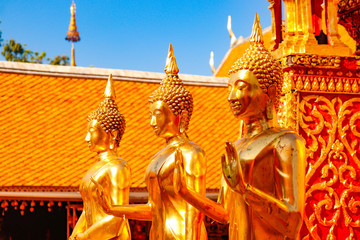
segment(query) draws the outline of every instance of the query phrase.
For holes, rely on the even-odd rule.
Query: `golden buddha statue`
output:
[[[116,240],[131,240],[131,235],[129,225],[127,220],[122,217],[116,217],[108,214],[104,211],[98,200],[96,190],[97,186],[92,181],[93,178],[103,189],[103,193],[111,203],[116,205],[129,204],[130,172],[130,168],[126,162],[118,156],[117,149],[125,129],[125,119],[119,111],[115,101],[115,92],[114,90],[112,77],[110,74],[104,95],[105,99],[100,104],[98,108],[88,116],[88,121],[87,134],[85,140],[89,145],[90,150],[98,153],[99,161],[92,166],[87,172],[83,178],[80,187],[80,191],[83,201],[83,211],[69,239],[72,240],[111,239]]]
[[[305,147],[303,140],[294,132],[276,127],[274,111],[277,107],[282,84],[282,72],[280,66],[263,46],[262,34],[258,14],[256,16],[249,47],[241,58],[237,60],[231,69],[228,85],[229,89],[228,101],[235,117],[242,121],[241,138],[233,144],[227,142],[225,148],[226,154],[221,156],[223,176],[219,197],[217,203],[194,192],[187,184],[184,173],[186,167],[183,163],[182,156],[178,154],[174,176],[174,190],[189,203],[214,220],[224,223],[229,223],[229,239],[234,240],[285,239],[296,239],[302,223],[304,203]]]
[[[175,164],[175,156],[182,155],[185,168],[184,178],[189,188],[200,195],[205,196],[206,187],[205,189],[206,159],[204,153],[200,146],[195,143],[190,141],[186,133],[193,110],[193,99],[191,93],[184,88],[182,81],[178,75],[178,70],[171,43],[170,45],[165,70],[166,76],[158,89],[153,92],[149,99],[151,120],[150,124],[157,136],[164,138],[167,145],[154,156],[153,156],[145,174],[145,179],[149,195],[149,200],[147,204],[137,204],[124,206],[120,206],[112,204],[108,201],[101,187],[98,188],[99,198],[104,208],[107,212],[116,216],[121,216],[125,215],[126,218],[140,220],[152,220],[152,226],[150,232],[150,240],[198,240],[207,239],[207,235],[203,219],[204,215],[195,208],[189,204],[179,195],[174,192],[173,183],[173,176]]]

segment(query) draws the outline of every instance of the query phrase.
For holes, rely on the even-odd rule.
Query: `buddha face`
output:
[[[94,152],[103,152],[111,149],[110,148],[110,147],[112,139],[111,134],[106,132],[101,126],[100,122],[96,120],[92,120],[88,122],[87,133],[85,140],[88,144],[89,145],[89,149]]]
[[[261,88],[257,79],[253,73],[249,70],[241,70],[230,75],[228,86],[229,88],[229,93],[228,100],[233,113],[237,118],[242,119],[249,118],[265,112],[266,104],[268,97],[264,91]]]
[[[168,139],[177,135],[180,134],[179,126],[180,124],[179,117],[175,115],[164,101],[155,101],[157,102],[150,103],[150,115],[151,119],[150,124],[154,131],[156,135],[166,139]]]

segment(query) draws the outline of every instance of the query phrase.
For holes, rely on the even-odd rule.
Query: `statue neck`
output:
[[[99,161],[105,161],[107,162],[111,160],[109,159],[116,158],[118,157],[116,149],[112,149],[107,151],[99,153],[98,154]]]
[[[166,139],[166,143],[169,145],[178,145],[180,143],[185,141],[186,139],[187,141],[187,135],[185,134],[178,134],[180,135],[176,135],[170,138]]]
[[[242,133],[243,137],[252,137],[259,134],[264,131],[268,129],[269,129],[269,123],[266,117],[262,114],[255,117],[251,117],[246,119],[243,119],[243,131]]]

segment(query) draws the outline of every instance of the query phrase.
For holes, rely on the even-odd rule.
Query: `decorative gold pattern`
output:
[[[360,65],[360,58],[358,57],[351,57],[329,56],[324,56],[309,54],[298,54],[294,55],[289,55],[280,59],[283,66],[290,66],[294,65],[298,66],[317,67],[326,68],[330,67],[333,68],[337,68],[341,67],[342,69],[340,70],[349,69],[356,69],[358,65],[359,67]]]
[[[317,77],[311,76],[294,76],[293,79],[296,90],[315,91],[315,92],[342,93],[340,92],[349,93],[359,93],[359,83],[360,85],[359,79],[353,78],[330,77],[326,76],[321,76]]]
[[[356,42],[356,50],[355,54],[360,56],[360,8],[359,10],[360,5],[360,1],[358,0],[340,0],[338,5],[338,9],[339,23],[345,27],[349,34]]]
[[[349,98],[349,96],[329,97],[314,95],[305,95],[300,103],[300,116],[299,121],[301,134],[305,139],[307,143],[307,160],[308,164],[306,176],[306,195],[305,224],[313,239],[324,239],[324,235],[329,239],[335,239],[339,236],[343,239],[355,239],[354,230],[359,231],[360,223],[358,208],[360,205],[360,186],[359,182],[360,160],[359,144],[360,136],[360,98]],[[309,235],[303,238],[308,239]]]

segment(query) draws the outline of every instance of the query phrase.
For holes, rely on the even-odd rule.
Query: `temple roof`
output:
[[[128,162],[131,167],[132,177],[131,191],[144,191],[146,186],[144,182],[144,173],[151,157],[165,145],[164,140],[157,138],[149,125],[148,97],[158,86],[165,74],[136,71],[54,66],[24,63],[0,62],[0,150],[0,191],[77,191],[83,174],[97,161],[97,155],[89,150],[85,140],[87,122],[86,118],[91,111],[95,110],[102,99],[107,80],[108,74],[112,73],[120,112],[126,117],[126,129],[118,151],[120,156]],[[238,132],[238,122],[231,113],[227,101],[227,80],[223,78],[208,77],[180,74],[188,90],[192,93],[194,100],[194,111],[188,133],[190,139],[203,147],[207,156],[207,188],[210,190],[219,188],[221,175],[220,158],[226,140],[236,141]]]
[[[244,38],[240,37],[237,41],[228,51],[214,73],[214,76],[219,77],[227,77],[230,69],[234,62],[244,54],[245,50],[249,47],[250,43],[250,37]],[[354,53],[356,49],[356,43],[354,39],[352,39],[346,30],[343,26],[338,24],[338,31],[340,36],[341,41],[351,48],[351,51]],[[271,28],[272,27],[268,27],[263,30],[264,45],[268,50],[270,47],[270,42],[272,37]],[[323,23],[323,29],[326,29],[324,21]],[[325,19],[325,17],[322,18]]]

